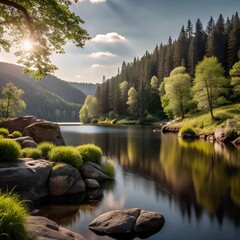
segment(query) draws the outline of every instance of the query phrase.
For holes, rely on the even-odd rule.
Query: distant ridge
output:
[[[26,74],[22,75],[23,67],[12,64],[0,62],[0,89],[4,86],[10,81],[14,83],[17,87],[23,89],[25,93],[23,96],[23,98],[27,105],[27,107],[21,114],[33,115],[42,118],[52,121],[79,121],[79,112],[80,108],[84,102],[86,95],[79,89],[73,87],[69,82],[65,81],[53,76],[48,76],[44,79],[40,81],[31,78]]]

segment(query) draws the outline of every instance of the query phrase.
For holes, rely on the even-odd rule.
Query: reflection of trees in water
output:
[[[142,176],[148,176],[155,181],[155,187],[156,191],[169,196],[169,200],[173,199],[178,202],[180,208],[183,215],[187,215],[190,219],[193,212],[199,220],[205,210],[213,220],[214,215],[218,220],[220,225],[225,215],[234,221],[236,225],[240,225],[240,170],[237,156],[237,152],[224,146],[218,146],[217,143],[213,144],[203,141],[197,141],[187,142],[177,138],[176,135],[163,136],[161,140],[153,139],[135,138],[131,137],[130,131],[127,142],[127,148],[120,158],[120,165],[127,171],[132,171]],[[163,185],[168,186],[172,193],[168,194],[163,188]],[[156,149],[158,143],[159,148]]]

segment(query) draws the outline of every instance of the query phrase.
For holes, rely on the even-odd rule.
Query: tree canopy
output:
[[[18,57],[18,63],[22,64],[26,67],[24,72],[31,72],[34,77],[40,79],[53,72],[58,68],[51,63],[50,56],[54,53],[64,53],[63,46],[69,41],[74,43],[78,47],[83,47],[86,41],[90,39],[86,30],[81,27],[84,22],[80,17],[71,12],[70,7],[73,1],[67,0],[53,0],[49,1],[35,0],[24,1],[12,0],[0,0],[0,52],[2,49],[8,52],[14,47],[16,56]],[[76,3],[79,0],[75,0]]]
[[[199,63],[196,68],[195,73],[194,85],[193,87],[194,99],[198,104],[198,109],[208,109],[213,119],[214,118],[213,111],[213,107],[223,103],[224,99],[224,95],[227,91],[227,87],[228,83],[226,78],[224,76],[224,70],[220,64],[218,63],[218,59],[215,57],[208,57],[210,58],[205,57],[204,60]]]
[[[18,89],[12,82],[8,82],[5,87],[3,87],[2,93],[2,97],[0,100],[0,112],[2,116],[2,117],[7,118],[11,117],[15,117],[17,112],[19,112],[27,107],[26,106],[25,102],[22,99],[22,94],[23,96],[24,92],[22,89]]]
[[[190,97],[191,80],[190,75],[186,73],[186,71],[185,67],[177,67],[173,70],[172,70],[169,77],[165,77],[163,82],[162,85],[164,85],[165,93],[162,97],[162,102],[164,107],[164,111],[169,115],[173,115],[177,117],[179,116],[183,118],[184,118],[186,111],[187,108],[189,103]]]

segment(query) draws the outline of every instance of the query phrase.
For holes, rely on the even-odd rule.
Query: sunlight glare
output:
[[[26,51],[31,51],[33,47],[33,43],[31,41],[27,40],[23,42],[23,49]]]

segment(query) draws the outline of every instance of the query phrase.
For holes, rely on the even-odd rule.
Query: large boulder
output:
[[[34,123],[24,128],[23,135],[32,137],[35,141],[35,142],[39,143],[41,142],[48,141],[53,143],[56,145],[65,145],[64,140],[61,133],[59,125],[51,122],[36,122],[38,123]]]
[[[89,228],[97,233],[102,234],[106,234],[112,236],[116,235],[121,236],[119,235],[127,236],[127,234],[131,235],[140,236],[144,234],[150,236],[154,232],[159,231],[162,227],[165,221],[163,216],[159,213],[148,211],[144,211],[137,208],[122,210],[113,210],[101,215],[95,219],[90,223]]]
[[[52,167],[52,163],[45,160],[37,160],[27,159],[23,160],[24,159],[9,163],[0,163],[0,188],[6,189],[9,191],[13,189],[20,194],[21,198],[30,200],[34,201],[49,195],[48,186],[48,181],[51,171]]]
[[[86,191],[85,190],[85,184],[81,177],[79,171],[75,168],[68,164],[60,163],[59,163],[53,167],[50,177],[49,182],[49,186],[50,194],[54,196],[58,196],[72,194],[82,192]]]
[[[89,162],[84,163],[80,169],[81,173],[83,179],[94,179],[100,183],[104,181],[112,179],[109,176],[104,173],[103,172],[101,166],[92,162],[89,161]]]
[[[48,219],[44,217],[35,216],[31,216],[27,218],[27,222],[26,227],[29,240],[84,240],[84,238],[80,235],[62,227],[59,227],[57,223]]]
[[[18,131],[23,132],[24,128],[34,123],[39,122],[44,122],[47,120],[40,119],[36,117],[32,116],[22,116],[20,117],[15,118],[5,121],[1,122],[0,124],[0,128],[7,128],[11,134],[14,131]]]
[[[223,129],[218,129],[214,132],[214,136],[217,141],[225,143],[228,143],[236,139],[237,135],[236,131],[234,129],[230,129],[222,128]]]

